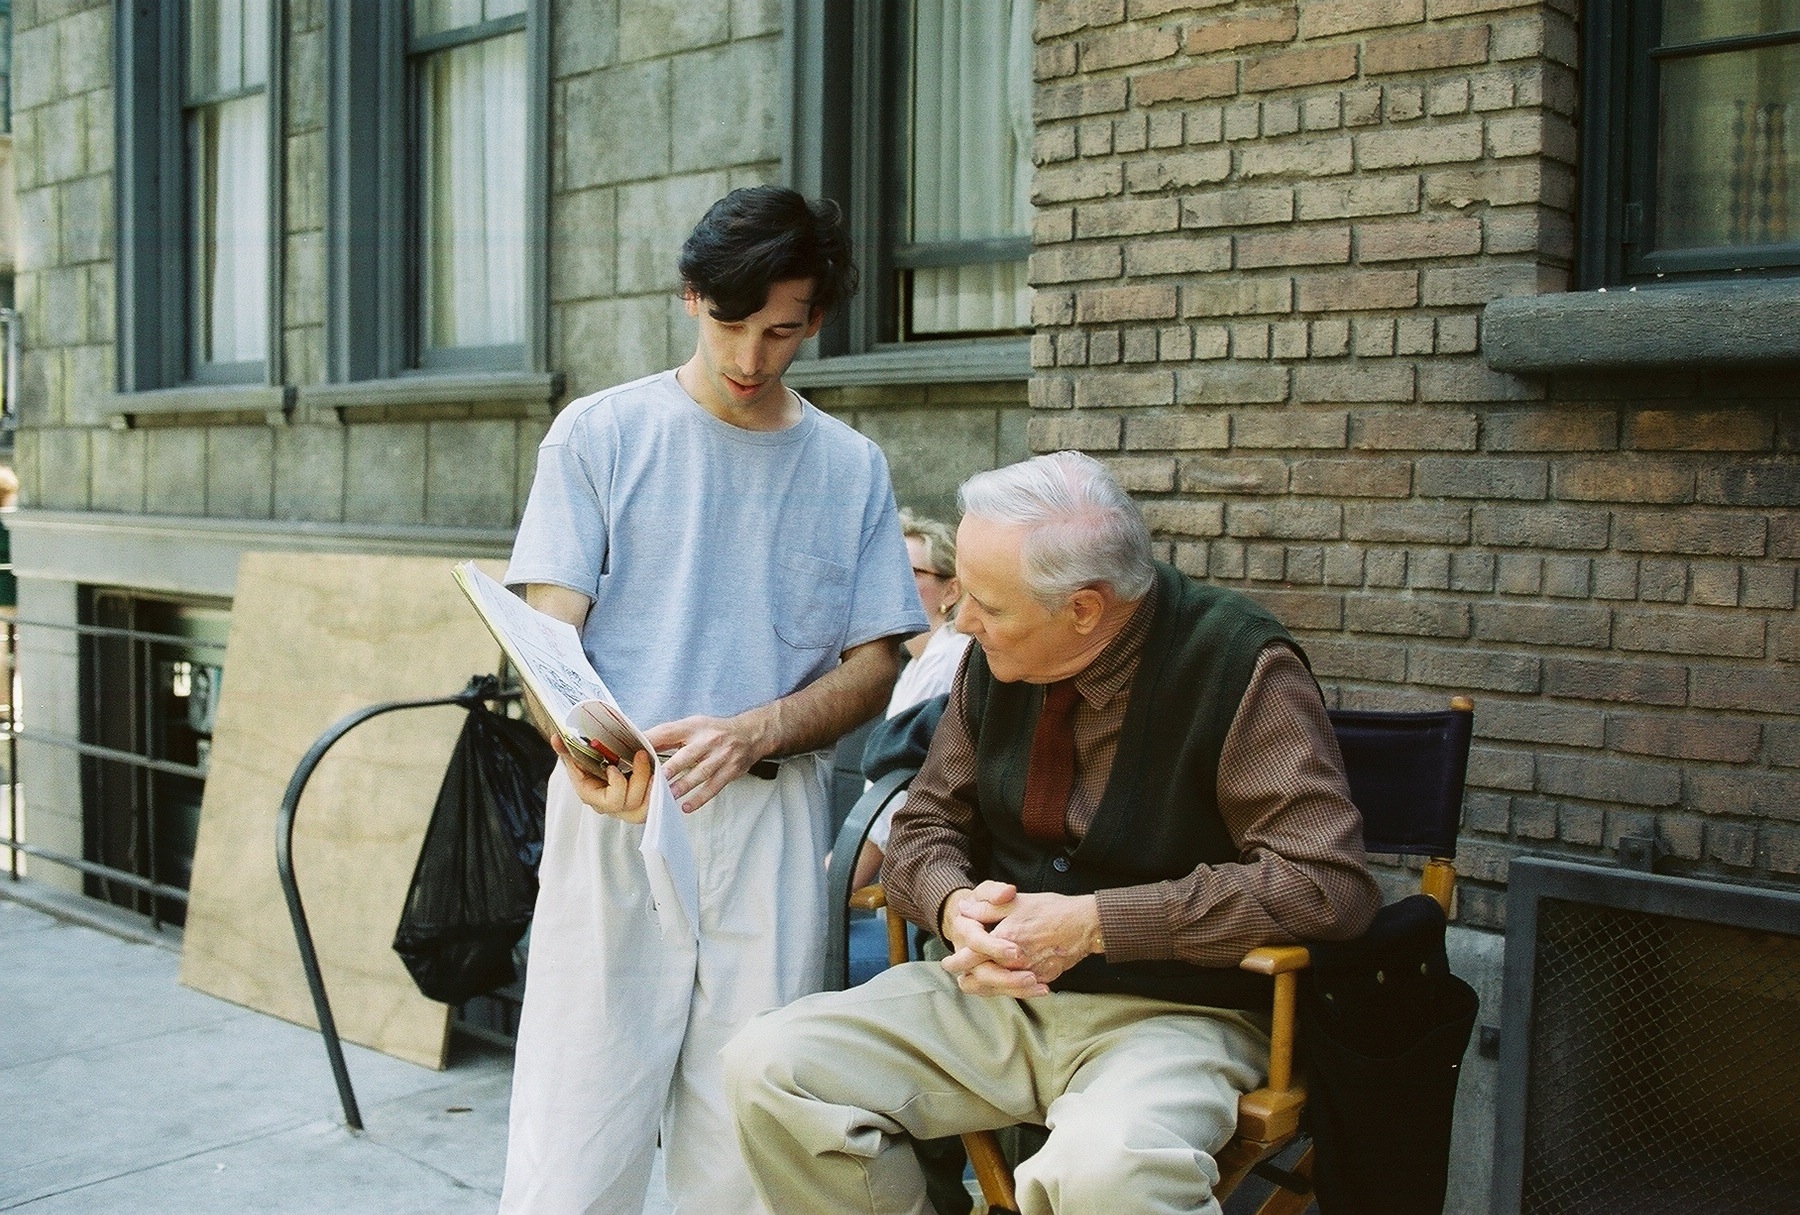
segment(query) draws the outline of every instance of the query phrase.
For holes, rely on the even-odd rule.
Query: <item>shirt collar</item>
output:
[[[1133,675],[1154,614],[1158,593],[1158,586],[1153,582],[1122,629],[1089,665],[1073,677],[1077,691],[1089,705],[1097,708],[1107,704],[1126,687]]]

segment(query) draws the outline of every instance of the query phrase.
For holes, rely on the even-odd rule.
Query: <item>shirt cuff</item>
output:
[[[914,884],[917,910],[931,914],[934,919],[927,927],[935,935],[942,935],[942,917],[945,901],[959,889],[973,889],[977,884],[968,873],[952,865],[940,865],[919,875]]]
[[[1171,959],[1175,957],[1173,939],[1166,904],[1170,891],[1168,882],[1108,888],[1096,892],[1096,901],[1107,961],[1114,963]]]

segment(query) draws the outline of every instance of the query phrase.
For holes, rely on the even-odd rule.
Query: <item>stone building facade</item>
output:
[[[1456,947],[1495,1024],[1508,862],[1524,852],[1606,861],[1626,837],[1655,837],[1671,872],[1785,886],[1800,878],[1800,390],[1793,262],[1633,277],[1605,252],[1606,164],[1623,137],[1602,121],[1603,48],[1647,9],[1616,0],[1038,0],[1034,22],[1030,362],[1005,341],[895,359],[869,353],[797,363],[793,380],[885,447],[901,502],[944,514],[963,475],[1034,452],[1075,447],[1107,460],[1142,503],[1162,554],[1190,573],[1250,592],[1298,634],[1333,705],[1410,708],[1470,694],[1478,703],[1459,871]],[[17,455],[26,506],[15,529],[24,618],[74,624],[89,586],[228,604],[237,553],[253,547],[503,554],[529,482],[535,445],[560,402],[680,360],[690,339],[673,278],[675,248],[704,205],[731,187],[774,179],[819,186],[818,124],[838,102],[806,83],[806,64],[832,59],[825,0],[543,0],[529,11],[543,46],[541,313],[526,359],[505,374],[349,380],[334,365],[333,309],[347,277],[333,267],[332,2],[287,0],[280,13],[279,302],[275,370],[253,389],[121,391],[115,6],[83,0],[16,0],[15,97],[26,353]],[[47,731],[77,733],[78,653],[67,632],[25,633],[26,712]],[[38,746],[25,757],[35,832],[78,846],[80,787],[72,754]],[[1474,1171],[1458,1181],[1452,1210],[1482,1210],[1492,1065],[1471,1056],[1458,1150]]]
[[[334,365],[334,313],[363,265],[333,269],[340,142],[332,127],[362,15],[406,5],[335,5],[323,0],[272,2],[276,144],[271,358],[256,383],[134,382],[130,333],[155,321],[120,283],[122,258],[148,256],[119,209],[131,210],[131,142],[145,120],[123,114],[119,63],[155,42],[160,30],[120,30],[118,7],[90,0],[25,0],[15,5],[21,231],[19,294],[25,337],[17,463],[24,507],[12,523],[26,621],[21,640],[26,715],[41,733],[75,739],[84,732],[82,697],[98,697],[71,626],[91,623],[95,590],[218,614],[229,607],[239,553],[257,548],[503,557],[529,486],[537,445],[562,402],[682,361],[693,336],[678,293],[675,259],[681,240],[710,202],[735,187],[782,179],[793,154],[785,80],[791,53],[779,0],[708,4],[519,0],[506,6],[527,14],[542,148],[528,162],[543,219],[534,239],[538,319],[515,366],[358,379]],[[842,415],[893,451],[902,501],[943,514],[962,476],[1025,455],[1026,365],[1021,348],[1010,369],[966,379],[797,375],[820,405]],[[26,742],[33,841],[75,855],[84,851],[80,757],[63,746]],[[81,880],[46,863],[34,871],[50,882]]]

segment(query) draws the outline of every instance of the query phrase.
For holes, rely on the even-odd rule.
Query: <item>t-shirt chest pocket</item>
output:
[[[791,552],[780,555],[773,597],[775,608],[774,630],[784,642],[798,649],[818,649],[841,644],[848,614],[852,577],[851,568],[810,554]]]

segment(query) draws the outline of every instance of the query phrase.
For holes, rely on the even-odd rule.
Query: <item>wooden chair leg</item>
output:
[[[1005,1160],[994,1133],[989,1130],[962,1134],[961,1139],[989,1210],[1017,1212],[1018,1206],[1010,1169]]]
[[[890,967],[903,964],[910,958],[907,937],[907,924],[902,917],[890,909],[884,909],[888,946],[888,959]]]
[[[1310,1190],[1303,1195],[1278,1186],[1258,1210],[1256,1215],[1300,1215],[1312,1205],[1315,1197]],[[1314,1156],[1310,1142],[1300,1159],[1290,1172],[1311,1182]]]

